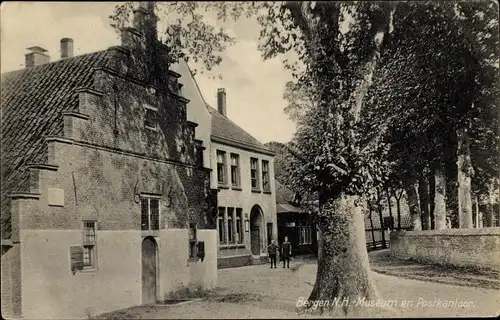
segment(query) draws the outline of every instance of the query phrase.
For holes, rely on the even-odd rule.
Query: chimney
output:
[[[226,93],[224,88],[219,88],[217,91],[217,106],[219,113],[220,113],[224,116],[228,116],[226,114]]]
[[[134,15],[133,20],[133,27],[138,31],[142,32],[146,37],[153,40],[157,40],[157,17],[155,13],[155,1],[140,1],[138,7],[133,11]]]
[[[29,68],[45,64],[50,62],[50,57],[46,54],[47,50],[38,46],[34,46],[26,49],[32,52],[25,55],[25,68]]]
[[[73,57],[73,39],[69,38],[62,38],[60,41],[60,49],[61,59],[69,58]]]

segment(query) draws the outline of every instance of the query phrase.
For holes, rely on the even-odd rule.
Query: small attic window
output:
[[[145,118],[144,124],[146,128],[152,130],[156,131],[157,130],[158,118],[158,109],[154,107],[149,105],[145,105],[144,107],[145,111]]]

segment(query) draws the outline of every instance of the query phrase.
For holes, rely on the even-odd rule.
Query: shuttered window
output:
[[[143,196],[141,199],[141,230],[159,230],[160,211],[159,204],[159,198],[152,198]]]
[[[83,224],[83,265],[84,269],[92,269],[96,268],[96,262],[97,258],[96,253],[96,221],[84,221]]]
[[[196,259],[197,255],[197,228],[195,223],[190,223],[189,226],[189,258],[192,259]]]

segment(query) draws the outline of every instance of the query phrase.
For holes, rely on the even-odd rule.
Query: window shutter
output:
[[[70,261],[71,271],[80,270],[84,269],[83,254],[83,247],[79,246],[70,246]]]

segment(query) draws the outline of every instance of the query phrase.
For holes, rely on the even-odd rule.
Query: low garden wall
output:
[[[427,230],[419,231],[393,231],[390,235],[390,252],[392,256],[401,259],[412,259],[420,262],[467,267],[491,268],[500,269],[500,228],[496,227],[488,228],[466,229]]]

